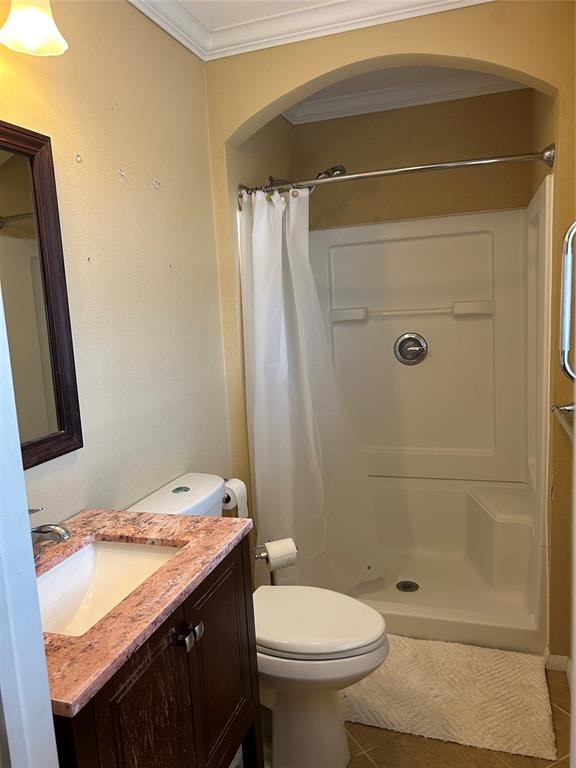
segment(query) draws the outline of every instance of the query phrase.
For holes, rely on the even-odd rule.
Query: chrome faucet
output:
[[[49,541],[55,542],[62,542],[68,540],[71,534],[64,526],[53,524],[44,524],[32,528],[31,531],[34,557],[34,561],[37,561],[43,549],[42,544]]]

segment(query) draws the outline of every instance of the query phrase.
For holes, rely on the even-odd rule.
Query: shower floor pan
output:
[[[545,643],[523,595],[513,593],[503,594],[490,588],[471,563],[464,558],[415,554],[404,559],[401,565],[390,569],[382,578],[361,584],[351,590],[350,594],[381,613],[385,617],[388,632],[417,638],[469,643],[490,647],[537,653],[543,651]],[[410,592],[400,591],[396,586],[399,581],[413,581],[419,585],[418,590]]]

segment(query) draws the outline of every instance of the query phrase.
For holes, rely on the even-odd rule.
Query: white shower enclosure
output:
[[[550,333],[551,196],[552,178],[547,177],[527,209],[474,213],[315,231],[310,235],[310,257],[331,345],[337,378],[360,444],[370,483],[375,513],[379,563],[365,562],[364,577],[348,592],[385,614],[389,632],[534,652],[543,651],[547,642],[547,530]],[[405,334],[418,334],[429,348],[422,362],[408,366],[395,357],[395,342]],[[404,592],[396,586],[403,581],[415,582],[416,591]]]

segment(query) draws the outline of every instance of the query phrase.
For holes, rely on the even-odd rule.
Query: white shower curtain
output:
[[[239,226],[248,421],[254,504],[260,542],[292,536],[299,547],[298,566],[279,573],[279,581],[324,586],[346,591],[361,582],[380,576],[382,568],[376,542],[376,523],[367,479],[359,449],[338,393],[330,349],[308,255],[308,190],[294,190],[287,197],[261,192],[244,194]]]

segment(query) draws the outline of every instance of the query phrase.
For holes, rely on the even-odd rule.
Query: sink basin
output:
[[[43,631],[80,637],[178,552],[178,548],[117,542],[102,542],[98,541],[86,546],[37,578],[42,625]]]

